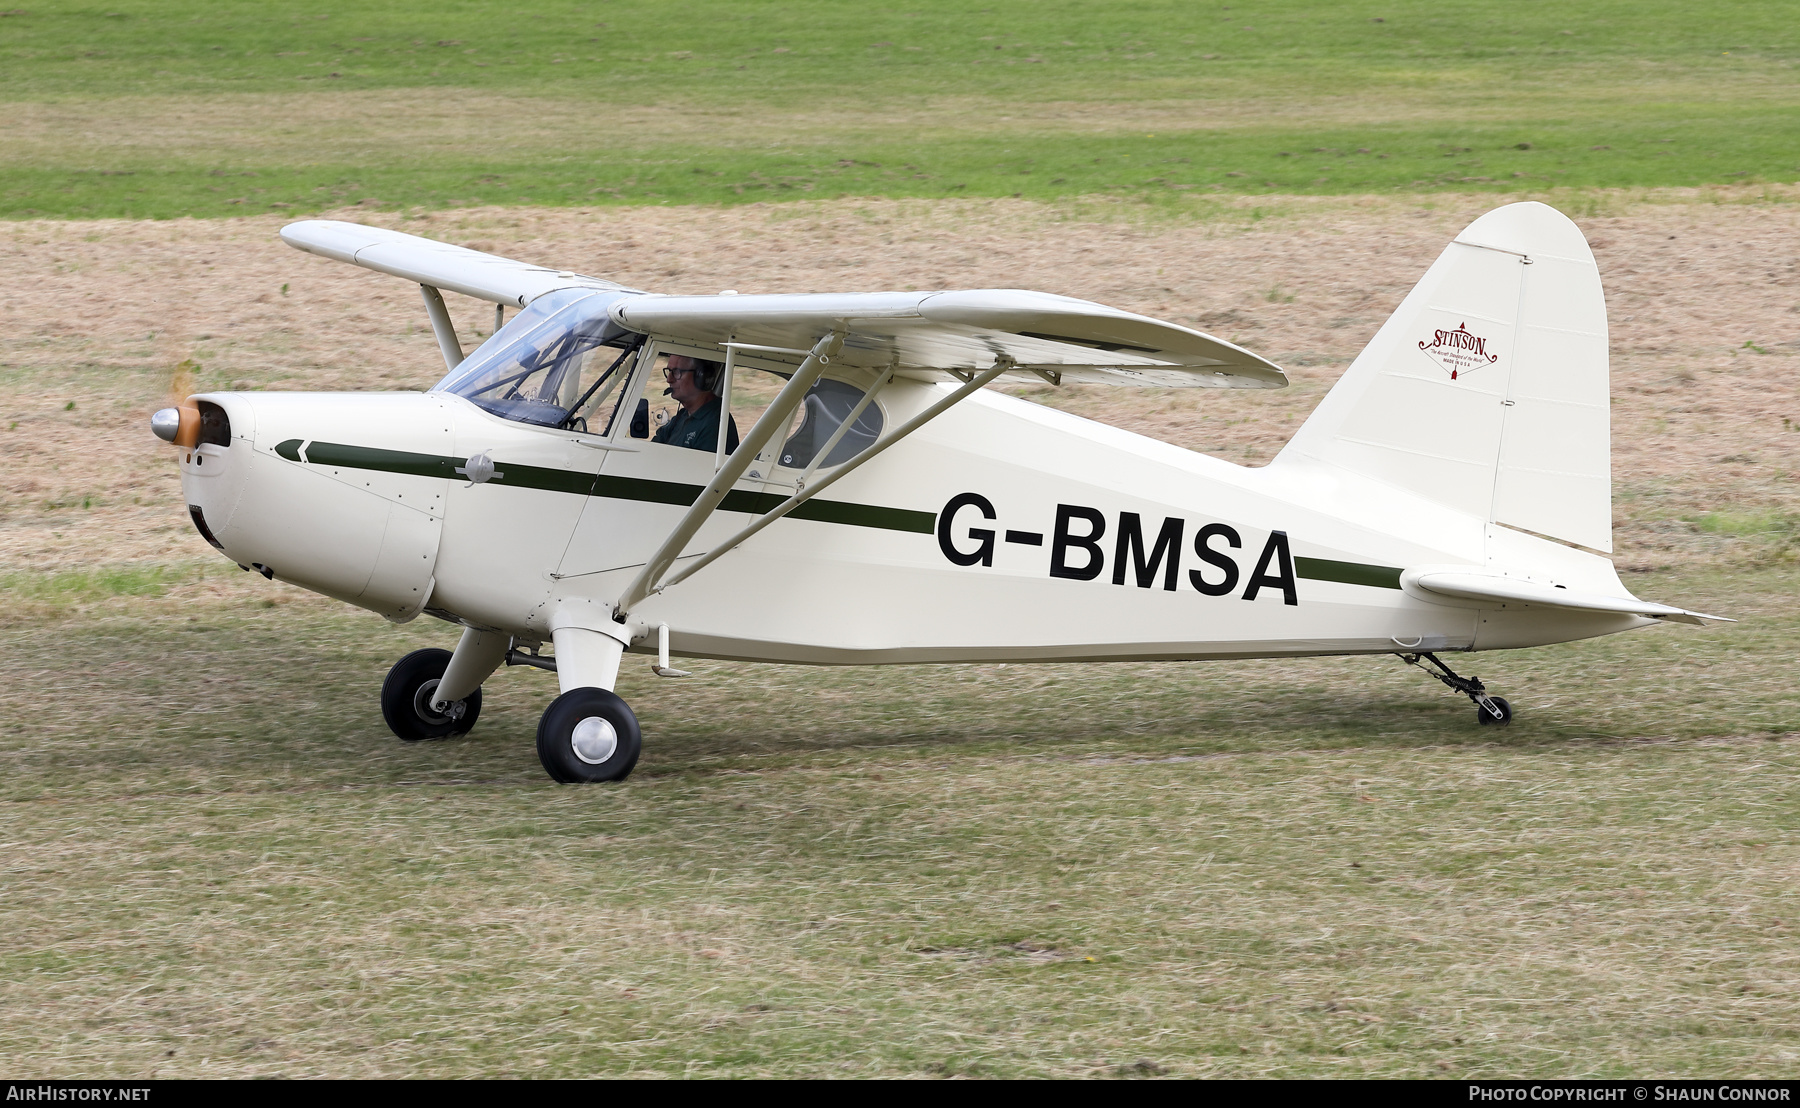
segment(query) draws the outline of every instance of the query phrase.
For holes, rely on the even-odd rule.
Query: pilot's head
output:
[[[719,362],[679,355],[670,355],[666,363],[665,378],[669,385],[668,394],[685,408],[693,410],[713,400],[719,376],[723,368]]]

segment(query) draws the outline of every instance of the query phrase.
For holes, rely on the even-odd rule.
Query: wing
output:
[[[1736,622],[1732,619],[1631,598],[1581,592],[1491,574],[1430,570],[1403,575],[1403,583],[1410,583],[1427,592],[1460,599],[1505,604],[1518,604],[1567,610],[1628,614],[1704,626],[1707,621]]]
[[[1021,381],[1072,381],[1158,387],[1278,388],[1288,383],[1279,367],[1231,343],[1197,331],[1078,299],[1018,289],[894,293],[683,296],[636,295],[620,302],[612,312],[621,325],[662,338],[708,347],[733,341],[802,352],[835,328],[848,331],[840,361],[874,369],[898,363],[903,375],[927,379],[989,368],[1004,354],[1019,366],[1001,377]],[[554,270],[400,232],[339,221],[308,220],[286,226],[281,238],[297,249],[475,298],[521,307],[555,289],[578,287],[635,292],[620,285],[569,271]],[[803,354],[771,356],[798,362]]]
[[[1070,381],[1160,387],[1278,388],[1288,383],[1279,367],[1233,344],[1187,328],[1075,298],[1021,290],[968,290],[935,292],[631,297],[613,306],[613,317],[623,326],[658,337],[712,347],[729,341],[802,351],[837,327],[848,331],[839,361],[875,369],[898,363],[903,376],[928,378],[991,367],[1000,355],[1011,356],[1019,366],[1002,377],[1027,381]]]
[[[522,307],[543,294],[562,288],[577,287],[623,290],[623,286],[568,271],[560,271],[391,230],[338,221],[308,220],[284,226],[280,236],[288,245],[307,252],[483,300]]]

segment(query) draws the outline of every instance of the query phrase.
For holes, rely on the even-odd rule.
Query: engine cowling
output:
[[[179,446],[190,421],[184,410],[174,422],[190,516],[204,538],[241,565],[405,622],[429,602],[444,514],[446,480],[405,464],[408,457],[443,455],[454,438],[442,399],[420,394],[218,393],[193,396],[193,446]]]

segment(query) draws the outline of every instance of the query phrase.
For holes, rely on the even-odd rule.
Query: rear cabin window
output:
[[[802,470],[811,466],[865,394],[863,390],[842,381],[820,379],[806,395],[799,411],[799,424],[782,446],[779,465]],[[819,464],[823,467],[841,465],[875,442],[883,429],[883,418],[878,404],[870,403]]]

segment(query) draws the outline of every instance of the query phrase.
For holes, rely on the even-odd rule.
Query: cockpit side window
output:
[[[804,470],[810,466],[865,395],[864,391],[846,382],[820,378],[809,391],[802,402],[800,424],[783,445],[780,455],[780,466]],[[850,460],[878,439],[884,424],[879,404],[870,403],[819,464],[825,467],[840,465]]]
[[[537,300],[442,382],[437,391],[453,392],[500,417],[527,423],[585,431],[608,400],[614,400],[633,366],[633,358],[644,338],[615,325],[606,312],[616,296],[586,290],[560,290]]]

